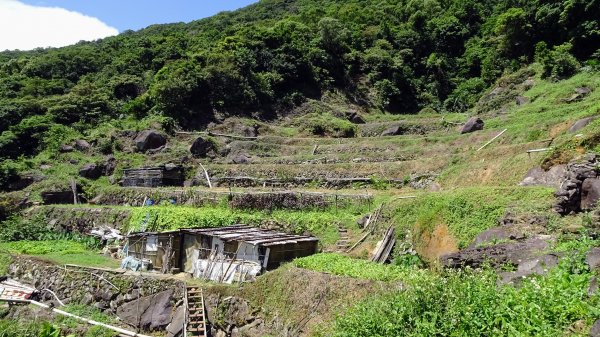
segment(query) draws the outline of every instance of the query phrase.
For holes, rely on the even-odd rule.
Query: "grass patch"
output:
[[[76,264],[97,267],[104,267],[115,268],[119,266],[119,262],[105,256],[100,255],[98,252],[90,250],[82,243],[65,240],[52,240],[50,241],[20,241],[0,243],[0,251],[6,252],[15,255],[23,255],[38,256],[57,264]],[[0,261],[4,260],[0,257]]]
[[[293,260],[293,264],[297,267],[307,269],[319,272],[330,273],[336,275],[379,281],[392,281],[405,280],[408,278],[413,278],[418,274],[423,273],[417,269],[400,267],[396,266],[373,263],[365,260],[355,259],[342,255],[331,253],[323,253]]]
[[[281,210],[267,211],[237,210],[222,206],[197,208],[177,206],[157,206],[155,207],[144,207],[132,208],[132,214],[127,227],[124,231],[133,230],[139,230],[144,225],[148,231],[162,231],[183,228],[204,228],[219,227],[240,224],[245,224],[255,226],[274,224],[280,226],[283,230],[299,234],[310,233],[318,237],[325,244],[335,243],[339,236],[335,224],[339,223],[350,229],[358,228],[355,222],[360,213],[358,209],[351,210],[301,211]]]
[[[574,322],[582,322],[589,327],[600,315],[600,296],[588,296],[587,291],[592,275],[584,264],[585,249],[564,259],[558,267],[550,271],[547,276],[524,279],[520,287],[496,285],[497,275],[493,270],[475,270],[447,271],[437,274],[431,272],[409,283],[407,289],[367,299],[354,306],[345,314],[338,316],[333,325],[323,326],[317,335],[350,337],[357,336],[564,336],[567,329],[575,336],[587,336],[587,329]]]
[[[401,200],[392,205],[394,209],[392,222],[398,228],[405,232],[414,230],[416,224],[420,231],[432,230],[437,226],[443,224],[447,225],[451,233],[458,241],[460,247],[468,246],[478,234],[498,224],[498,220],[508,211],[519,213],[542,213],[548,211],[554,199],[552,189],[540,187],[511,187],[501,188],[468,188],[431,194],[425,194],[415,199]]]

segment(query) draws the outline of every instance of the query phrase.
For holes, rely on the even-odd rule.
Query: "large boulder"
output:
[[[245,154],[239,154],[232,157],[231,160],[234,164],[249,164],[251,161],[251,157]]]
[[[117,316],[126,323],[132,326],[137,327],[145,331],[152,331],[161,330],[168,326],[171,322],[173,309],[172,302],[174,292],[173,288],[150,296],[143,297],[137,300],[132,301],[122,305],[117,310]]]
[[[207,139],[202,137],[198,137],[193,143],[190,149],[190,153],[195,157],[203,158],[208,156],[215,152],[216,148],[213,142]]]
[[[143,152],[160,148],[166,145],[167,141],[166,137],[158,131],[154,130],[145,130],[140,132],[139,132],[137,136],[134,141],[136,146],[139,151]]]
[[[469,133],[477,131],[482,130],[484,126],[484,122],[479,118],[475,117],[471,117],[466,123],[461,130],[461,134]]]
[[[591,116],[593,117],[589,117],[581,119],[576,122],[572,125],[568,131],[570,132],[568,133],[575,133],[581,130],[582,129],[597,118],[596,116]]]
[[[549,248],[549,241],[553,238],[546,236],[538,235],[522,241],[501,243],[496,245],[489,246],[468,248],[455,253],[445,255],[440,258],[441,263],[446,267],[455,268],[461,268],[466,266],[475,267],[481,267],[485,262],[489,263],[493,266],[500,266],[506,264],[510,264],[517,266],[522,262],[543,255],[545,251]]]
[[[566,175],[566,165],[556,165],[551,168],[547,171],[545,171],[540,167],[536,167],[532,169],[528,172],[523,180],[520,184],[522,186],[545,186],[558,188],[564,179]]]
[[[95,164],[96,163],[91,163],[84,165],[79,171],[79,175],[82,177],[95,180],[101,177],[104,171],[104,166]]]
[[[90,149],[91,147],[91,146],[87,141],[79,139],[75,141],[75,146],[74,144],[75,149],[76,149],[80,151],[86,151]]]
[[[497,242],[501,241],[514,240],[520,240],[525,238],[525,235],[519,230],[518,226],[506,225],[508,226],[501,226],[492,228],[480,233],[469,247],[471,248],[475,248],[485,244]]]
[[[580,206],[581,210],[589,210],[595,207],[597,203],[600,198],[600,179],[594,178],[588,178],[583,181],[581,188],[581,202]]]
[[[61,153],[69,153],[74,151],[75,150],[73,146],[64,144],[60,146],[59,151]]]

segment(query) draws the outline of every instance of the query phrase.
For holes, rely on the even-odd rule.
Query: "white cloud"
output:
[[[118,30],[107,25],[98,19],[61,8],[34,6],[28,5],[15,0],[0,0],[0,51],[17,49],[28,50],[40,47],[60,47],[73,44],[83,40],[89,41],[118,34]]]

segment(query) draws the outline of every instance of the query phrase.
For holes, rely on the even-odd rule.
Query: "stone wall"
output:
[[[130,215],[130,211],[126,209],[120,209],[86,206],[40,206],[33,209],[24,215],[30,218],[42,217],[49,226],[51,230],[83,233],[87,233],[92,229],[103,225],[107,225],[112,228],[120,229],[129,222]]]
[[[79,267],[71,267],[59,266],[43,261],[31,258],[15,257],[9,269],[10,276],[16,280],[32,286],[39,290],[48,289],[54,292],[63,303],[79,303],[93,306],[105,312],[119,316],[121,320],[131,326],[135,326],[145,331],[165,330],[171,323],[179,321],[176,313],[183,311],[177,309],[183,302],[185,283],[177,280],[134,275],[108,270]],[[51,302],[56,300],[49,292],[41,292],[38,300]],[[172,327],[171,330],[178,331]]]

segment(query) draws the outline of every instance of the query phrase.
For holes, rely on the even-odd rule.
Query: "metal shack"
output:
[[[264,270],[270,270],[276,268],[284,262],[316,253],[318,246],[318,239],[314,237],[289,234],[242,225],[228,226],[230,227],[194,229],[183,229],[176,231],[160,233],[135,233],[128,236],[129,242],[128,254],[140,260],[147,259],[151,261],[153,269],[165,272],[176,272],[181,271],[193,274],[197,278],[209,279],[214,281],[230,283],[236,280],[242,281],[251,279]]]

